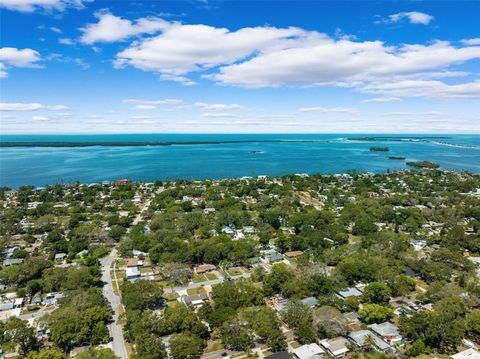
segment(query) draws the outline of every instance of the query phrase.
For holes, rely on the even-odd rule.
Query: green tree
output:
[[[364,304],[362,308],[358,313],[360,320],[368,324],[376,323],[380,323],[384,322],[393,317],[393,311],[391,308],[378,304]]]
[[[173,334],[169,342],[170,344],[171,354],[174,359],[184,359],[201,354],[203,346],[203,340],[197,336],[188,332],[183,332],[185,333]]]
[[[386,304],[389,302],[391,295],[391,291],[387,284],[380,282],[372,282],[367,285],[364,290],[363,297],[364,301],[371,303],[382,304]]]

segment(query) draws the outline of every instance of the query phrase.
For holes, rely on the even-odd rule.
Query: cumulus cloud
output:
[[[401,98],[395,97],[377,97],[373,98],[367,99],[362,102],[366,103],[381,103],[396,102],[401,101]]]
[[[262,27],[242,28],[236,31],[204,25],[188,25],[168,21],[160,33],[134,42],[124,50],[118,53],[115,62],[116,67],[130,66],[159,74],[161,79],[177,81],[186,84],[193,84],[188,75],[197,72],[203,77],[225,85],[253,88],[288,86],[310,86],[347,87],[360,90],[371,84],[411,80],[426,81],[451,77],[465,77],[468,73],[453,71],[449,67],[480,58],[480,47],[463,42],[461,46],[456,46],[446,41],[436,41],[426,44],[402,44],[391,46],[381,41],[361,41],[351,37],[332,38],[325,34],[293,27],[286,28]],[[411,13],[401,13],[413,21],[421,21],[421,16]],[[401,97],[392,93],[390,97]],[[465,89],[473,86],[465,84]],[[406,92],[400,96],[409,96]]]
[[[243,28],[236,31],[204,25],[184,25],[177,23],[171,23],[165,27],[160,35],[141,40],[134,43],[128,48],[118,54],[116,63],[118,67],[129,65],[145,70],[159,73],[163,76],[182,76],[194,71],[209,69],[224,64],[231,64],[256,52],[288,46],[289,42],[293,44],[298,36],[307,35],[303,30],[296,28],[288,28],[282,29],[271,27],[263,27]]]
[[[38,52],[29,48],[21,49],[10,47],[0,48],[0,77],[7,77],[7,71],[8,67],[31,68],[39,68],[43,67],[37,62],[41,61],[41,57]]]
[[[434,20],[434,17],[428,14],[420,12],[414,11],[410,12],[402,12],[390,15],[388,18],[389,21],[395,23],[402,22],[400,21],[406,20],[413,24],[418,24],[427,25],[432,21]]]
[[[34,12],[39,10],[48,11],[64,11],[67,7],[84,8],[83,0],[0,0],[0,7],[16,11],[28,13]]]
[[[362,87],[361,91],[370,93],[385,94],[403,97],[427,97],[436,98],[459,99],[480,99],[480,80],[470,82],[461,84],[450,85],[440,81],[428,80],[406,80],[390,83],[371,83]]]
[[[38,103],[0,103],[0,110],[5,111],[29,111],[42,110],[61,111],[68,110],[68,107],[63,105],[46,105]]]
[[[328,114],[336,113],[340,113],[353,114],[358,112],[358,110],[350,108],[338,107],[331,108],[319,107],[304,107],[299,109],[299,112],[305,112],[326,113],[330,113]]]
[[[201,102],[197,102],[192,105],[195,107],[201,108],[201,109],[209,111],[218,111],[233,110],[237,110],[244,109],[244,107],[238,104],[229,104],[217,103],[213,104]]]
[[[162,19],[153,17],[151,18],[141,18],[135,21],[132,21],[118,17],[104,11],[96,12],[94,16],[98,19],[97,23],[85,25],[87,26],[80,29],[83,33],[80,39],[81,42],[87,44],[92,44],[98,42],[106,42],[106,43],[125,40],[130,37],[142,34],[153,34],[165,28],[168,24],[167,22]]]
[[[47,122],[52,120],[48,117],[44,116],[33,116],[32,119],[32,121],[41,122]]]
[[[74,44],[74,40],[73,40],[69,38],[61,38],[57,41],[61,44],[66,45],[72,45]]]
[[[152,110],[156,109],[156,106],[151,105],[147,105],[137,104],[139,105],[135,105],[133,109],[138,110]]]
[[[124,99],[123,102],[126,103],[146,104],[147,105],[178,105],[183,103],[183,101],[179,99],[168,99],[156,100],[152,100],[136,99],[131,98],[127,99]]]
[[[480,38],[472,38],[470,39],[465,39],[461,40],[461,42],[467,45],[480,45]]]

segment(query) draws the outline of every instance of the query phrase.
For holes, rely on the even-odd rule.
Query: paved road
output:
[[[44,310],[42,309],[38,311],[33,313],[27,314],[22,314],[17,317],[23,320],[29,320],[34,318],[35,319],[51,313],[55,310],[54,309]]]
[[[111,339],[112,337],[112,347],[115,354],[123,359],[127,359],[127,353],[123,336],[122,326],[118,322],[118,309],[121,302],[120,296],[116,295],[113,290],[113,286],[110,271],[111,266],[116,257],[116,251],[114,248],[109,255],[101,260],[102,270],[102,280],[105,284],[103,288],[103,293],[110,303],[113,311],[113,322],[108,325]]]

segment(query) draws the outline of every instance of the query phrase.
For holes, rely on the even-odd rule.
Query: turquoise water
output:
[[[387,156],[403,156],[408,161],[427,160],[439,163],[442,169],[463,170],[480,173],[480,135],[439,135],[442,139],[427,139],[427,141],[399,142],[399,138],[428,137],[432,136],[397,135],[375,142],[349,141],[347,137],[384,136],[375,135],[234,135],[138,134],[138,135],[8,135],[0,136],[0,141],[74,141],[215,141],[248,140],[255,141],[270,140],[303,141],[313,140],[318,142],[260,142],[132,147],[105,147],[101,146],[68,148],[28,147],[0,148],[0,185],[16,188],[26,184],[41,186],[63,182],[79,181],[83,183],[89,183],[126,178],[134,180],[178,179],[212,179],[264,175],[282,175],[292,173],[342,173],[351,170],[377,172],[406,168],[405,161],[389,160]],[[389,146],[390,152],[369,152],[371,146]],[[446,144],[458,145],[453,147]]]

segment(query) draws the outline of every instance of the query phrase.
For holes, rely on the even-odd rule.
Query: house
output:
[[[402,336],[400,335],[399,328],[393,324],[389,322],[385,322],[380,324],[373,324],[368,326],[372,331],[382,337],[385,341],[391,345],[397,345],[402,344]]]
[[[249,258],[248,261],[250,265],[254,265],[260,263],[261,261],[262,260],[258,257],[251,257],[253,258]]]
[[[285,253],[285,256],[290,259],[290,258],[294,258],[302,255],[303,253],[303,251],[289,251]]]
[[[221,232],[225,234],[234,235],[236,230],[231,227],[227,226],[223,226],[221,230]]]
[[[243,229],[242,229],[244,233],[249,234],[254,234],[255,232],[255,228],[252,226],[244,226]]]
[[[20,298],[15,298],[13,308],[16,309],[21,309],[23,307],[25,300],[26,299],[22,297]]]
[[[426,241],[422,240],[420,240],[412,239],[410,242],[412,246],[413,246],[415,251],[419,251],[423,250],[426,246]]]
[[[450,357],[453,359],[480,359],[480,352],[475,349],[471,348],[468,349],[463,351],[455,354]]]
[[[380,351],[385,352],[390,352],[391,348],[388,343],[387,343],[382,339],[371,331],[369,330],[357,330],[359,331],[351,332],[348,337],[351,341],[360,348],[364,348],[367,342],[367,338],[371,337],[376,348]]]
[[[197,274],[202,274],[208,272],[209,272],[216,269],[216,266],[212,264],[201,264],[203,265],[199,265],[194,268],[194,272]]]
[[[65,296],[62,293],[58,292],[51,292],[53,293],[48,293],[45,295],[44,304],[47,306],[54,306],[58,305],[58,301]]]
[[[216,212],[215,208],[207,207],[206,209],[205,207],[203,211],[204,213],[205,214],[215,213],[215,210]]]
[[[314,297],[308,297],[304,298],[300,301],[303,303],[311,308],[312,308],[316,307],[319,303],[317,299]]]
[[[282,351],[263,357],[266,359],[290,359],[290,355],[288,351]]]
[[[282,261],[284,259],[282,254],[274,250],[268,250],[264,252],[264,254],[263,259],[265,263],[269,263],[270,264]]]
[[[139,265],[139,261],[138,258],[129,258],[127,261],[126,265],[127,269],[129,267],[137,267]]]
[[[190,295],[182,295],[180,299],[182,303],[188,306],[198,307],[203,305],[209,299],[207,294],[205,293],[198,293],[200,294]]]
[[[56,255],[55,253],[55,258],[54,258],[56,262],[62,262],[67,258],[67,254],[65,253],[57,253]]]
[[[148,257],[148,253],[137,250],[134,250],[132,251],[133,257],[138,258],[143,258]]]
[[[134,281],[138,279],[141,275],[139,270],[138,267],[127,267],[126,270],[126,279],[129,281]]]
[[[345,299],[352,297],[358,297],[362,295],[362,292],[355,288],[350,287],[337,293],[340,298]]]
[[[311,343],[309,344],[303,345],[297,348],[293,351],[295,358],[300,359],[311,359],[320,358],[324,355],[325,351],[317,344],[315,343]]]
[[[30,304],[35,305],[40,305],[42,303],[42,299],[41,294],[40,292],[37,292],[33,297]]]
[[[8,258],[3,261],[3,266],[18,265],[22,263],[23,263],[24,260],[21,258]]]
[[[343,337],[335,337],[337,338],[325,339],[321,340],[320,343],[327,351],[331,356],[336,357],[340,357],[347,353],[349,350],[348,345],[349,343],[347,339]]]
[[[0,313],[1,311],[5,311],[12,310],[14,307],[14,301],[9,300],[7,301],[0,302]]]

